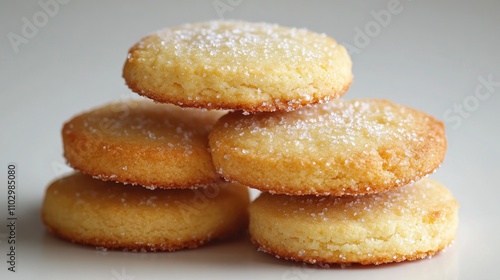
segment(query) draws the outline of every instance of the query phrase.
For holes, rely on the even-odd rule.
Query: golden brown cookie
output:
[[[208,148],[208,133],[215,122],[225,112],[213,111],[205,111],[194,109],[182,109],[173,105],[157,104],[145,100],[113,103],[76,116],[65,124],[62,131],[64,150],[64,155],[71,166],[80,171],[100,179],[133,184],[137,184],[150,188],[190,188],[200,184],[206,184],[217,181],[219,177],[214,168]]]
[[[244,110],[250,112],[284,110],[291,110],[302,106],[340,97],[346,92],[352,82],[351,61],[346,49],[330,37],[303,29],[289,28],[267,23],[254,23],[238,21],[213,21],[201,23],[190,24],[164,29],[146,36],[130,49],[123,71],[123,76],[128,86],[135,92],[159,102],[170,103],[188,107]]]
[[[362,99],[360,100],[335,100],[328,103],[302,108],[292,112],[261,113],[252,115],[245,115],[240,112],[232,112],[220,119],[209,136],[214,163],[219,173],[226,178],[263,191],[295,195],[313,194],[318,195],[355,195],[385,191],[413,182],[434,171],[443,160],[447,147],[443,123],[420,111],[386,101]]]
[[[123,186],[118,183],[101,181],[80,173],[76,173],[53,182],[47,189],[42,208],[42,219],[48,230],[57,236],[70,241],[110,249],[123,249],[137,251],[170,251],[186,248],[194,248],[213,240],[230,237],[246,228],[248,220],[247,209],[249,202],[248,188],[237,184],[225,183],[212,184],[205,188],[193,189],[150,190],[137,186]]]
[[[415,260],[434,255],[452,242],[456,233],[458,222],[458,204],[446,188],[434,180],[425,179],[412,185],[405,186],[388,192],[358,196],[333,197],[272,195],[264,192],[250,206],[250,224],[249,228],[252,240],[260,250],[283,258],[307,263],[330,264],[345,264],[358,263],[366,265]]]

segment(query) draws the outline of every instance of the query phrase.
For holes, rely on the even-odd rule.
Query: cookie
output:
[[[183,25],[158,31],[143,38],[130,49],[123,70],[123,76],[128,86],[135,92],[159,102],[176,104],[180,106],[214,109],[232,109],[250,112],[284,110],[292,110],[298,107],[340,97],[346,92],[352,82],[351,60],[345,48],[328,36],[303,29],[289,28],[267,23],[254,23],[238,21],[212,21],[200,23]]]
[[[250,222],[249,229],[252,241],[263,251],[281,258],[313,264],[347,264],[356,263],[367,265],[420,259],[436,254],[451,243],[456,233],[458,222],[458,204],[448,190],[442,184],[430,179],[425,179],[416,183],[387,192],[360,196],[349,196],[337,197],[272,195],[268,193],[262,193],[250,206]]]
[[[118,183],[101,181],[80,173],[76,173],[53,182],[47,189],[42,208],[42,219],[48,230],[57,236],[73,242],[109,249],[120,249],[136,251],[171,251],[186,248],[194,248],[211,241],[230,237],[246,228],[248,221],[247,209],[249,202],[248,188],[240,185],[222,182],[198,189],[149,190],[138,186],[123,186]]]
[[[183,109],[172,105],[156,104],[148,100],[113,103],[79,115],[64,124],[62,131],[64,154],[69,164],[74,168],[84,173],[103,180],[110,180],[123,183],[137,184],[150,188],[191,188],[196,185],[213,183],[219,179],[212,162],[208,147],[208,133],[215,122],[225,112],[211,111],[203,111],[195,109]]]
[[[328,103],[302,108],[292,112],[261,113],[252,115],[246,115],[240,112],[233,112],[223,117],[217,122],[209,136],[209,142],[216,170],[228,180],[235,181],[259,190],[292,195],[358,195],[389,190],[418,180],[438,168],[444,157],[447,145],[443,123],[426,114],[404,106],[381,100],[359,99],[361,100],[335,100]]]

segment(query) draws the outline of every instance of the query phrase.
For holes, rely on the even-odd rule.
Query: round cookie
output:
[[[80,173],[76,173],[53,182],[48,188],[42,207],[42,219],[48,230],[57,236],[70,241],[110,249],[120,249],[136,251],[170,251],[186,248],[194,248],[211,241],[230,237],[246,228],[248,220],[247,208],[249,204],[248,188],[240,185],[222,182],[198,189],[150,190],[136,186],[125,187],[118,183],[101,181]]]
[[[135,92],[159,102],[176,104],[180,106],[213,109],[232,109],[250,112],[284,110],[292,110],[298,107],[340,97],[346,92],[352,82],[351,60],[346,49],[330,37],[303,29],[289,28],[267,23],[254,23],[238,21],[210,21],[164,29],[146,36],[130,49],[123,70],[123,76],[128,86]]]
[[[453,241],[458,225],[458,204],[446,188],[434,180],[425,179],[412,185],[408,185],[388,192],[358,196],[333,197],[272,195],[264,192],[250,205],[250,223],[249,228],[252,240],[262,251],[287,259],[314,264],[344,264],[359,263],[364,265],[415,260],[434,255]]]
[[[150,188],[192,188],[196,185],[205,184],[217,181],[219,177],[214,168],[208,146],[208,132],[219,117],[226,113],[218,111],[205,111],[194,109],[183,109],[172,105],[156,104],[150,101],[145,100],[113,103],[76,116],[65,124],[62,131],[64,155],[71,166],[82,172],[103,180],[111,180],[124,183],[137,184]]]
[[[292,112],[281,112],[246,115],[240,112],[233,112],[223,117],[217,122],[209,136],[209,142],[216,170],[228,180],[235,181],[254,188],[275,193],[298,195],[312,194],[319,195],[357,195],[389,190],[415,181],[438,168],[444,157],[447,146],[443,124],[423,112],[382,100],[359,99],[361,100],[335,100],[328,103],[302,108]]]

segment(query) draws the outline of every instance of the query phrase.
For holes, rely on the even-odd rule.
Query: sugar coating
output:
[[[103,180],[111,180],[124,183],[139,184],[150,188],[163,187],[182,187],[189,188],[196,184],[209,183],[218,180],[208,149],[208,133],[217,119],[225,113],[216,111],[211,112],[194,109],[183,109],[172,105],[156,104],[147,100],[112,103],[78,115],[65,124],[62,132],[65,156],[71,166],[87,174]]]
[[[138,186],[124,186],[117,183],[100,181],[79,173],[75,173],[52,183],[47,189],[42,208],[42,219],[48,230],[61,238],[106,249],[124,249],[134,251],[171,251],[186,248],[194,248],[215,239],[223,239],[239,232],[247,226],[247,208],[249,204],[249,188],[236,184],[221,182],[206,187],[193,190],[181,189],[151,191]]]
[[[201,140],[199,136],[207,135],[209,131],[218,117],[222,116],[223,112],[213,112],[209,113],[200,111],[183,109],[169,105],[160,105],[145,101],[141,102],[117,102],[91,112],[87,114],[82,124],[84,129],[91,133],[101,134],[105,137],[122,140],[126,138],[131,141],[135,140],[140,141],[147,141],[150,143],[157,143],[160,150],[165,144],[169,148],[183,150],[188,154],[192,153],[195,146],[200,145]],[[102,149],[106,150],[111,147],[103,144]],[[71,133],[71,130],[66,130],[65,133]]]
[[[265,192],[251,204],[250,211],[250,231],[252,239],[263,251],[289,259],[311,263],[345,263],[378,264],[423,258],[434,254],[450,244],[455,235],[458,222],[458,204],[448,190],[438,182],[430,179],[426,179],[388,192],[358,196],[328,197],[273,195]]]
[[[325,34],[319,34],[303,29],[281,27],[275,24],[234,21],[213,21],[168,28],[148,35],[130,49],[124,68],[123,75],[129,87],[136,92],[160,102],[173,103],[181,106],[209,108],[236,109],[251,111],[291,110],[303,105],[339,97],[346,91],[352,80],[351,61],[346,50]]]
[[[362,194],[386,190],[410,183],[433,172],[443,160],[446,149],[446,141],[443,124],[427,114],[408,107],[381,100],[358,99],[360,100],[335,100],[328,103],[301,108],[293,112],[263,113],[252,115],[245,115],[238,112],[230,113],[219,120],[210,135],[210,145],[216,168],[227,179],[237,181],[249,186],[266,191],[291,194],[323,194],[327,195]]]

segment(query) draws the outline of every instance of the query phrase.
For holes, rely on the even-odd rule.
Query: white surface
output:
[[[449,187],[461,204],[459,233],[454,245],[434,258],[416,262],[382,266],[324,269],[305,268],[297,264],[278,260],[256,251],[246,239],[208,246],[197,250],[147,254],[99,251],[57,240],[45,232],[39,218],[39,210],[46,184],[61,174],[63,161],[60,134],[61,124],[75,114],[105,102],[133,96],[121,77],[121,70],[128,48],[143,35],[162,27],[219,18],[212,1],[72,1],[59,7],[59,11],[19,46],[19,52],[15,53],[7,34],[12,32],[22,36],[23,16],[32,21],[33,16],[43,10],[37,1],[11,1],[0,2],[0,148],[0,279],[196,279],[394,279],[497,279],[500,269],[496,263],[500,232],[498,195],[499,149],[500,85],[494,86],[490,95],[474,104],[474,93],[481,76],[500,83],[499,1],[419,1],[401,0],[398,14],[392,14],[390,21],[378,30],[372,12],[386,10],[389,1],[324,1],[277,1],[223,0],[219,2],[237,4],[223,17],[257,21],[275,22],[288,26],[304,27],[331,35],[341,42],[355,46],[357,28],[373,27],[369,44],[359,45],[359,53],[353,53],[355,81],[345,98],[367,97],[388,99],[420,109],[446,121],[449,147],[445,162],[433,176]],[[17,273],[8,272],[6,260],[7,165],[10,161],[18,163],[18,195],[17,210],[18,222]],[[444,117],[445,112],[464,102],[470,102],[468,115],[457,125],[458,120]]]

